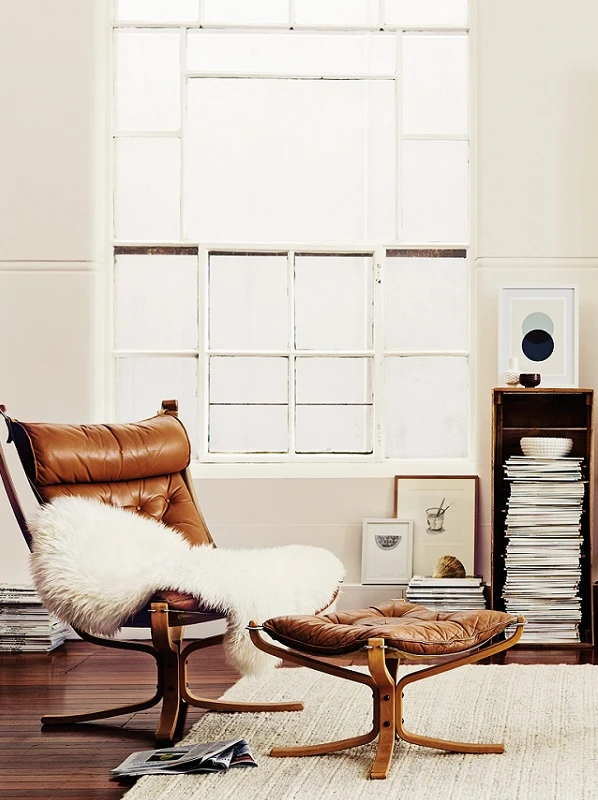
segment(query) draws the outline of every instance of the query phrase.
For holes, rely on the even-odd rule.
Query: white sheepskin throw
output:
[[[34,543],[31,559],[34,582],[44,604],[57,618],[93,635],[113,636],[125,620],[145,605],[157,590],[170,589],[190,594],[227,615],[228,627],[226,638],[228,659],[243,675],[261,675],[276,664],[276,660],[254,647],[245,628],[250,620],[262,621],[273,616],[316,613],[329,605],[344,575],[344,566],[331,552],[318,547],[295,545],[271,548],[234,550],[191,545],[175,530],[153,519],[97,501],[78,497],[61,497],[40,508],[29,521]]]

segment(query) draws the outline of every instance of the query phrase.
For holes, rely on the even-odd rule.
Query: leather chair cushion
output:
[[[124,623],[122,627],[151,627],[151,617],[150,604],[156,602],[168,604],[170,612],[168,616],[169,626],[177,626],[190,625],[213,620],[225,619],[226,615],[222,612],[204,604],[199,598],[171,590],[160,590],[154,594],[146,606],[131,617]]]
[[[179,419],[170,415],[159,415],[140,422],[123,424],[79,425],[13,422],[13,435],[22,461],[31,481],[38,487],[63,484],[101,483],[145,478],[179,472],[186,468],[190,460],[190,444],[185,430]]]
[[[341,655],[361,649],[370,638],[383,638],[387,645],[412,655],[446,655],[455,654],[484,643],[516,621],[516,617],[503,612],[487,610],[476,610],[451,613],[434,611],[400,600],[392,600],[375,607],[344,611],[317,616],[287,616],[272,618],[263,623],[264,630],[273,638],[283,644],[299,651],[324,656]]]
[[[181,474],[158,476],[140,480],[104,483],[66,484],[42,487],[38,490],[44,502],[49,502],[59,496],[78,496],[101,501],[109,505],[127,509],[158,520],[180,531],[188,541],[195,545],[209,544],[212,540],[198,511]]]

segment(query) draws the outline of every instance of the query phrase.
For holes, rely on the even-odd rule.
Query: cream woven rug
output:
[[[426,735],[459,740],[505,742],[504,755],[451,754],[398,742],[387,781],[371,781],[367,778],[376,745],[372,744],[331,755],[305,758],[272,758],[268,754],[271,747],[322,742],[367,732],[371,726],[371,693],[367,687],[302,668],[279,669],[268,680],[243,679],[225,694],[225,698],[249,701],[302,699],[306,703],[304,712],[253,714],[208,714],[195,725],[184,743],[245,737],[249,742],[259,768],[231,770],[220,774],[143,777],[126,794],[126,800],[188,800],[197,798],[247,800],[359,800],[368,798],[402,800],[585,800],[598,797],[598,666],[540,665],[475,666],[471,665],[421,682],[405,690],[405,726]]]

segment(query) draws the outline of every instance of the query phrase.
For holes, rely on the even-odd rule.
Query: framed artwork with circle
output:
[[[578,304],[576,286],[561,286],[556,287],[506,287],[502,289],[499,319],[499,382],[503,382],[505,373],[515,361],[518,373],[539,373],[541,377],[540,387],[578,387]]]
[[[362,551],[362,563],[361,580],[362,584],[407,584],[413,575],[413,520],[366,518],[363,522]]]

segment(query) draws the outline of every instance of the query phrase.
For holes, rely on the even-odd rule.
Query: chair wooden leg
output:
[[[105,719],[126,714],[130,714],[153,707],[159,703],[163,695],[159,684],[156,691],[151,698],[131,704],[104,709],[93,712],[87,712],[71,714],[47,715],[42,716],[41,721],[42,725],[66,725]],[[76,630],[77,634],[84,640],[99,646],[120,649],[126,649],[144,652],[156,658],[156,653],[151,646],[141,643],[122,640],[115,640],[98,637]]]
[[[183,628],[175,626],[169,627],[168,620],[168,604],[154,603],[152,607],[153,612],[151,629],[153,642],[156,652],[156,657],[158,669],[158,687],[163,697],[160,719],[155,733],[156,743],[162,746],[169,746],[175,741],[177,729],[180,729],[179,718],[182,708],[182,699],[180,681],[180,651]]]
[[[299,711],[305,707],[301,701],[278,703],[248,703],[220,700],[215,700],[198,696],[191,692],[188,685],[187,664],[188,658],[191,653],[222,640],[223,635],[195,641],[188,644],[181,653],[180,662],[180,676],[181,696],[188,705],[219,712],[258,712]]]

